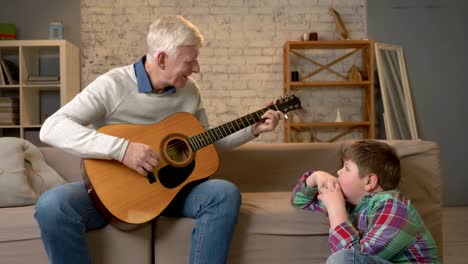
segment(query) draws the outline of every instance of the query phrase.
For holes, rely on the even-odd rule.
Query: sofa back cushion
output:
[[[65,182],[55,170],[48,165],[39,149],[29,142],[23,139],[12,137],[2,137],[0,140],[0,207],[26,206],[34,204],[39,196],[48,189]]]
[[[62,150],[58,148],[50,147],[41,147],[40,150],[44,155],[47,163],[55,169],[66,181],[71,182],[81,181],[82,177],[82,168],[81,170],[82,159],[78,156],[69,153]]]
[[[296,143],[284,144],[280,143],[270,144],[266,144],[250,143],[226,152],[220,153],[220,167],[214,177],[217,177],[229,180],[238,186],[242,192],[260,192],[291,191],[296,184],[300,176],[306,171],[312,169],[319,169],[335,173],[341,165],[337,144],[323,143]]]

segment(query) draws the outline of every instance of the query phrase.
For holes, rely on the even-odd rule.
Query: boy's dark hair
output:
[[[341,156],[342,160],[350,160],[356,163],[359,171],[359,176],[362,177],[371,173],[376,174],[379,180],[379,185],[385,190],[389,190],[397,188],[400,180],[400,161],[394,148],[387,144],[382,142],[371,140],[361,140],[343,146],[341,150]]]

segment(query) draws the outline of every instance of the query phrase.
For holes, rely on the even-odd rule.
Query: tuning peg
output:
[[[284,114],[284,116],[285,120],[289,119],[288,115],[286,114]]]

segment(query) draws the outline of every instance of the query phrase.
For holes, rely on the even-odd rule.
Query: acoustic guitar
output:
[[[200,121],[191,114],[186,112],[176,113],[156,124],[118,124],[101,127],[98,131],[102,133],[126,139],[130,141],[144,143],[151,147],[160,157],[160,162],[156,169],[145,177],[116,160],[84,159],[83,164],[84,172],[83,177],[87,190],[100,212],[112,225],[122,230],[130,230],[157,217],[169,204],[180,190],[189,183],[207,178],[217,171],[219,163],[218,155],[213,143],[225,137],[249,126],[261,120],[261,116],[269,109],[278,110],[284,113],[301,108],[300,100],[295,95],[277,100],[274,104],[217,127],[205,130]]]

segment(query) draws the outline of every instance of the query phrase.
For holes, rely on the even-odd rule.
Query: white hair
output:
[[[148,47],[147,56],[148,60],[152,61],[158,53],[163,52],[173,55],[177,47],[193,45],[199,48],[203,45],[204,39],[199,29],[192,24],[192,23],[181,16],[163,16],[151,24],[147,35],[147,43]]]

